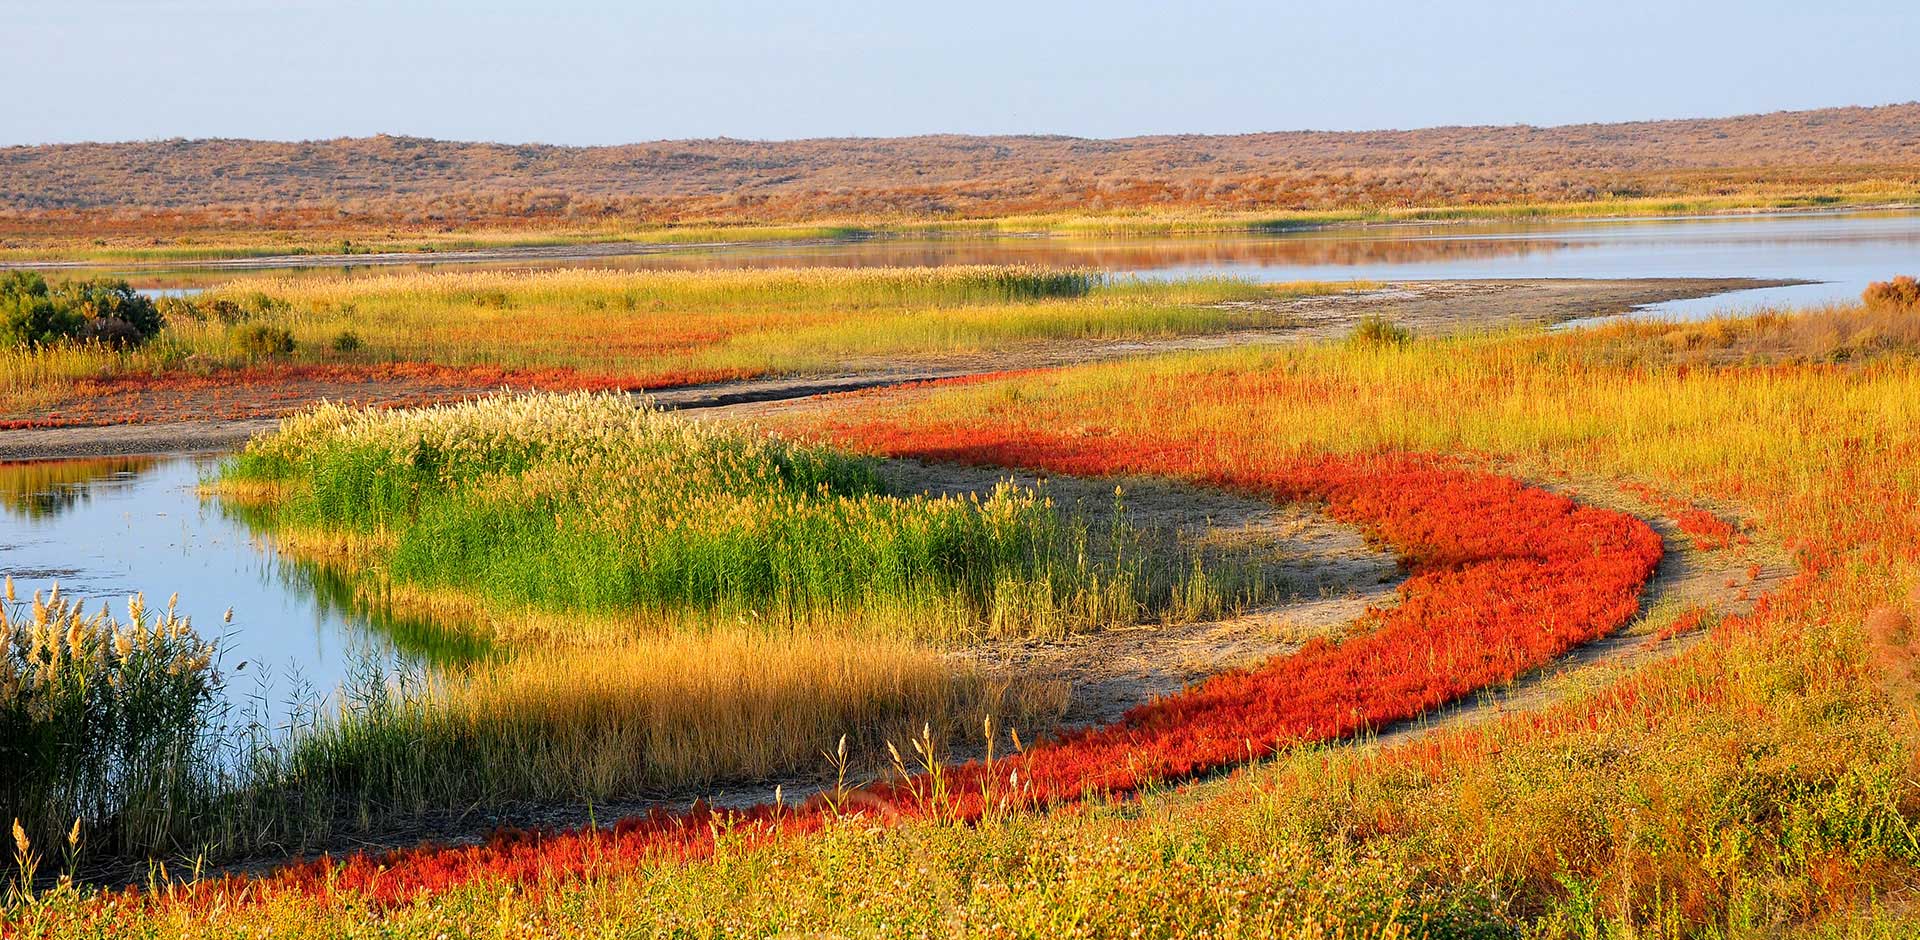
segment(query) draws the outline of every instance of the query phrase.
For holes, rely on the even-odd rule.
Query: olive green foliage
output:
[[[153,300],[137,293],[123,280],[93,279],[50,284],[40,275],[28,272],[14,272],[0,279],[0,343],[12,346],[42,347],[64,342],[93,342],[119,347],[139,345],[159,333],[165,321]]]
[[[256,323],[251,323],[233,329],[233,346],[237,353],[251,360],[283,358],[292,354],[296,344],[291,332],[285,328]]]

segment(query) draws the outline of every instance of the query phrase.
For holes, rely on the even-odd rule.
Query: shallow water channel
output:
[[[376,665],[386,671],[484,656],[484,646],[461,642],[431,628],[356,607],[342,578],[280,555],[235,512],[198,492],[199,483],[219,462],[213,455],[159,458],[109,458],[0,464],[0,573],[13,576],[21,601],[58,583],[62,592],[87,599],[89,611],[108,604],[124,622],[128,596],[144,592],[151,608],[163,607],[171,593],[179,593],[179,608],[204,636],[221,638],[223,671],[234,708],[269,722],[283,720],[295,707],[319,704],[356,671]],[[234,611],[231,625],[222,621],[229,606]]]

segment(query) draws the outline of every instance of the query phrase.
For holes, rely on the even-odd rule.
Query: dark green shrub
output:
[[[153,299],[137,293],[125,280],[91,279],[80,281],[66,281],[53,286],[51,295],[55,304],[75,311],[84,320],[79,339],[111,342],[114,346],[142,343],[158,333],[165,323]]]
[[[1350,337],[1351,341],[1357,344],[1372,346],[1397,346],[1406,344],[1412,337],[1410,331],[1378,315],[1367,315],[1360,320]]]
[[[97,342],[115,346],[137,345],[155,336],[166,322],[155,301],[134,291],[125,280],[93,279],[50,284],[38,274],[17,272],[0,279],[0,330],[8,344],[38,346],[66,340]]]
[[[331,341],[331,348],[335,353],[344,354],[351,354],[361,350],[363,343],[357,334],[349,330],[337,334]]]
[[[0,336],[9,346],[39,346],[76,336],[81,326],[80,317],[73,311],[59,308],[53,302],[47,282],[40,275],[27,272],[13,272],[0,279]]]
[[[281,358],[292,354],[296,345],[292,334],[285,328],[262,324],[247,324],[232,331],[233,342],[236,352],[250,360]]]

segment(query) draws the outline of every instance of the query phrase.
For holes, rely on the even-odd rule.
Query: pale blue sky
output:
[[[1729,114],[1920,99],[1920,0],[1512,2],[1485,0],[1150,4],[1126,0],[1080,3],[955,0],[945,3],[725,0],[711,2],[332,0],[0,0],[6,103],[0,110],[0,144],[216,136],[294,139],[390,133],[457,139],[592,144],[689,137],[888,136],[931,132],[1068,134],[1105,137],[1152,133],[1405,127],[1468,123],[1560,123]]]

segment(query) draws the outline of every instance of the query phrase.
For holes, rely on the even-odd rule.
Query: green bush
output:
[[[58,307],[53,301],[47,283],[39,274],[15,272],[0,278],[0,336],[9,346],[39,346],[76,336],[82,327],[78,312]]]
[[[83,322],[78,338],[119,346],[140,344],[158,334],[164,325],[164,320],[152,298],[136,293],[125,280],[94,279],[81,281],[66,281],[53,286],[51,293],[54,305],[75,311]]]
[[[96,342],[119,347],[137,345],[155,336],[166,322],[155,301],[136,292],[124,280],[94,279],[49,284],[41,275],[17,271],[0,279],[0,341],[16,346],[43,346],[63,341]]]
[[[1378,315],[1367,315],[1360,320],[1350,337],[1351,341],[1358,344],[1372,346],[1397,346],[1406,344],[1412,337],[1410,331]]]
[[[256,323],[242,326],[233,331],[233,345],[237,353],[251,360],[280,358],[291,355],[296,346],[293,336],[286,328]]]
[[[364,344],[357,334],[349,330],[337,334],[331,341],[331,349],[337,354],[351,354],[360,350]]]

